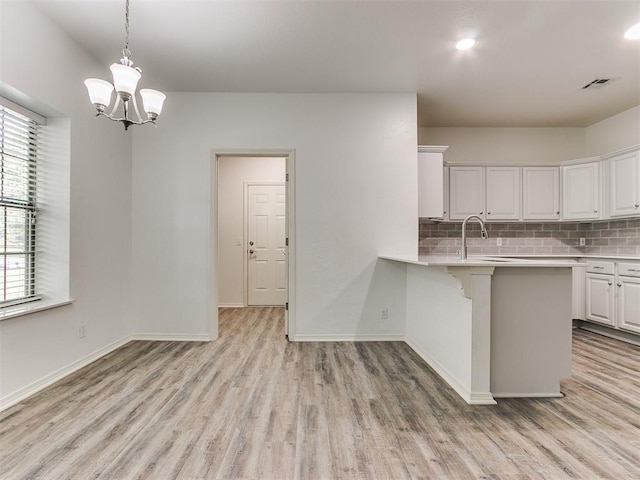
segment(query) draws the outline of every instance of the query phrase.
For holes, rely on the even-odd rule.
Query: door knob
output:
[[[254,254],[254,250],[252,249],[249,250],[250,255]]]
[[[253,246],[254,244],[253,240],[252,242],[251,240],[249,243],[250,246]]]

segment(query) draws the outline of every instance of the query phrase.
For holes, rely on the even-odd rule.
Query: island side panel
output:
[[[561,396],[559,380],[571,376],[571,348],[572,316],[571,312],[572,274],[571,268],[535,267],[518,268],[510,267],[497,267],[492,279],[491,362],[491,391],[494,397],[548,397]]]
[[[469,403],[471,396],[471,366],[472,305],[471,300],[462,295],[460,282],[448,273],[445,267],[429,267],[407,264],[407,316],[406,331],[407,343],[460,395]]]

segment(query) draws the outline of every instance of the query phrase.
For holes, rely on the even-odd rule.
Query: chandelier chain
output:
[[[129,0],[126,0],[125,19],[125,47],[123,51],[124,56],[128,58],[132,55],[129,49]]]

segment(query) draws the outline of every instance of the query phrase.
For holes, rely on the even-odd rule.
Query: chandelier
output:
[[[114,121],[121,122],[126,131],[130,125],[140,125],[152,122],[155,126],[155,121],[161,112],[166,95],[159,91],[150,89],[141,89],[139,93],[142,99],[143,108],[148,118],[142,120],[136,100],[136,88],[141,75],[141,69],[133,64],[129,47],[129,0],[126,0],[125,27],[125,45],[120,63],[114,63],[110,67],[113,77],[113,84],[101,79],[90,78],[84,81],[87,88],[91,102],[97,110],[96,116],[104,116]],[[111,102],[112,93],[115,88],[117,94],[115,103],[110,113],[105,113]],[[116,113],[122,104],[122,116],[117,116]],[[132,117],[131,104],[135,113],[136,118]]]

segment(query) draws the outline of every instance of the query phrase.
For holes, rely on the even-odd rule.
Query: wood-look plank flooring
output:
[[[563,382],[564,399],[502,399],[497,406],[468,406],[403,342],[335,343],[288,343],[283,336],[283,310],[276,307],[220,310],[220,340],[207,343],[135,341],[0,414],[0,479],[113,479],[122,480],[145,479],[434,479],[640,479],[640,348],[584,331],[574,332],[573,377]]]

